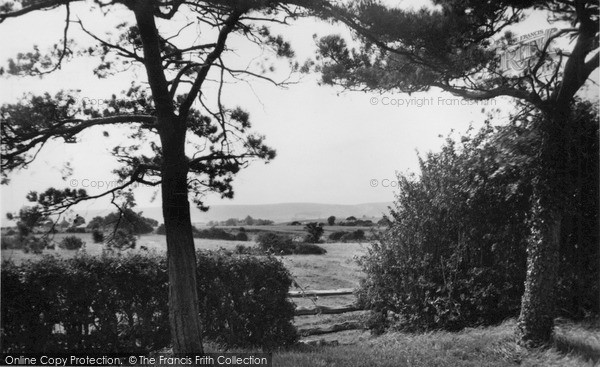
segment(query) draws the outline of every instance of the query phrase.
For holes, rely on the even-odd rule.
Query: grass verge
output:
[[[600,335],[598,325],[562,323],[558,323],[554,345],[545,349],[528,350],[519,346],[514,335],[515,321],[511,320],[498,326],[470,329],[455,333],[439,331],[419,334],[399,333],[391,333],[356,344],[320,347],[306,347],[301,349],[274,353],[273,365],[279,367],[312,367],[316,366],[363,367],[368,366],[391,367],[463,367],[538,366],[553,367],[600,366]]]

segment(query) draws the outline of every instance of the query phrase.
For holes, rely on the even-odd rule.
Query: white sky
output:
[[[250,112],[254,131],[266,135],[268,144],[277,150],[278,157],[268,165],[255,161],[238,175],[234,183],[236,194],[234,200],[221,200],[215,194],[207,199],[208,204],[253,204],[295,202],[312,202],[346,204],[393,201],[394,189],[392,183],[397,171],[417,170],[416,150],[423,152],[438,149],[451,129],[462,132],[471,124],[475,127],[481,126],[485,117],[481,106],[443,106],[438,97],[460,99],[436,91],[410,96],[403,94],[340,93],[340,88],[317,86],[318,75],[304,76],[300,82],[283,89],[261,82],[252,82],[252,88],[243,83],[226,87],[224,98],[228,106],[239,105]],[[108,152],[116,138],[104,139],[97,131],[85,135],[83,144],[53,144],[44,149],[37,160],[28,170],[13,174],[11,184],[2,186],[0,211],[17,211],[25,202],[25,194],[31,190],[42,190],[50,186],[68,187],[74,179],[91,194],[100,192],[90,187],[95,182],[109,182],[116,179],[110,172],[115,162]],[[60,89],[82,89],[81,95],[93,99],[102,99],[127,88],[133,78],[145,80],[144,74],[134,76],[123,74],[111,79],[99,80],[91,74],[96,62],[77,59],[55,74],[44,78],[0,78],[0,103],[12,102],[26,91],[56,91]],[[37,43],[42,50],[61,39],[64,25],[64,10],[58,9],[51,12],[36,13],[0,24],[0,64],[17,53],[28,51]],[[313,56],[314,45],[313,34],[345,33],[343,28],[303,19],[291,27],[277,29],[290,41],[300,61]],[[116,21],[96,14],[92,16],[80,8],[72,7],[73,19],[78,15],[91,30],[109,30]],[[519,34],[548,27],[544,16],[534,15],[520,26]],[[136,196],[139,206],[158,206],[159,202],[150,203],[153,189],[137,189]],[[238,58],[245,63],[259,54],[235,41],[230,47],[239,46]],[[68,159],[75,171],[66,181],[61,180],[61,166]],[[94,203],[85,203],[80,208],[105,208],[109,203],[104,200]],[[499,107],[508,112],[508,99],[497,99],[490,107]],[[414,104],[410,106],[391,106],[392,100]],[[72,24],[73,35],[79,34],[77,25]],[[85,43],[87,39],[77,36],[76,40]],[[371,180],[378,180],[377,188],[372,186]],[[418,107],[425,99],[429,104]],[[404,4],[420,4],[418,0]]]

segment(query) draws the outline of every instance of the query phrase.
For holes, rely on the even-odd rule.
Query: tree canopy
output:
[[[511,96],[540,107],[547,106],[551,103],[567,104],[599,64],[598,41],[598,4],[594,1],[472,1],[435,0],[433,8],[410,10],[388,7],[376,1],[356,1],[339,13],[340,19],[354,29],[363,41],[358,48],[351,48],[343,37],[334,35],[321,38],[319,44],[324,82],[358,90],[396,90],[409,93],[423,91],[435,87],[469,99],[487,99],[499,96]],[[501,68],[502,54],[517,46],[523,46],[523,41],[507,28],[525,20],[528,14],[534,11],[548,11],[550,21],[560,27],[546,37],[528,45],[529,58],[523,60],[523,70],[516,74]],[[567,37],[573,41],[572,51],[557,51],[552,41]]]

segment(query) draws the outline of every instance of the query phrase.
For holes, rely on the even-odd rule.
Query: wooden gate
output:
[[[312,307],[296,307],[295,316],[325,315],[340,314],[364,310],[354,303],[336,307],[320,306],[316,305]],[[358,321],[348,321],[323,327],[307,328],[297,330],[301,336],[319,335],[348,330],[363,329],[365,325]],[[350,295],[354,294],[355,290],[351,288],[342,288],[344,289],[322,290],[298,291],[290,291],[288,294],[290,298],[332,297],[339,296]]]

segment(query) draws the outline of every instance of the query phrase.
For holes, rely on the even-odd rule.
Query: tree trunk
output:
[[[188,199],[187,176],[187,164],[184,153],[185,126],[161,134],[163,150],[162,181],[162,197],[163,213],[166,232],[169,282],[169,314],[172,344],[174,353],[203,353],[202,338],[196,282],[196,259]]]
[[[527,250],[527,269],[524,292],[518,324],[518,335],[522,344],[529,347],[536,347],[545,344],[551,340],[554,326],[555,308],[555,291],[559,265],[559,253],[561,237],[561,225],[565,206],[568,187],[566,168],[567,156],[566,145],[569,129],[568,108],[561,111],[553,110],[538,126],[541,138],[538,159],[538,170],[535,184],[532,208],[532,231]]]
[[[555,306],[555,290],[559,261],[559,256],[561,217],[560,213],[554,212],[547,215],[545,220],[540,218],[541,223],[534,225],[532,237],[527,247],[527,270],[524,294],[522,300],[521,311],[518,324],[518,331],[522,344],[532,347],[540,346],[551,340],[554,326]]]
[[[161,178],[162,204],[167,243],[169,285],[169,314],[172,344],[174,353],[202,353],[201,327],[196,284],[196,261],[188,198],[187,177],[188,170],[185,149],[186,126],[185,117],[178,118],[174,113],[175,109],[170,95],[161,59],[160,39],[154,17],[155,3],[150,1],[138,1],[133,8],[144,50],[144,64],[156,109],[158,130],[160,135],[163,159],[161,170]]]

